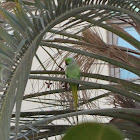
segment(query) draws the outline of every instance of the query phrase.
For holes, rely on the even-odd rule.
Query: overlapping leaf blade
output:
[[[134,18],[135,20],[140,21],[139,12],[139,4],[138,6],[139,1],[133,2],[133,4],[131,0],[126,1],[122,1],[92,0],[93,1],[85,0],[76,0],[78,1],[70,0],[66,0],[59,1],[61,0],[53,1],[49,0],[48,2],[44,1],[39,1],[35,0],[35,2],[31,3],[25,3],[34,6],[36,13],[31,15],[32,12],[19,0],[16,4],[17,6],[15,10],[15,15],[10,13],[3,9],[0,9],[3,14],[12,28],[13,31],[16,30],[17,34],[13,36],[1,28],[0,31],[0,35],[4,41],[3,48],[12,52],[12,55],[6,51],[7,55],[0,55],[0,57],[6,58],[7,60],[15,62],[13,65],[8,65],[10,70],[11,69],[13,70],[10,72],[11,78],[7,83],[7,87],[5,91],[5,97],[1,111],[0,124],[0,139],[7,140],[9,136],[10,131],[10,119],[13,108],[16,102],[17,115],[16,113],[17,121],[17,131],[18,129],[18,125],[20,113],[20,108],[25,88],[31,68],[32,60],[41,41],[44,35],[48,32],[54,31],[53,27],[57,25],[57,24],[61,25],[59,31],[53,33],[59,35],[64,34],[68,37],[74,38],[74,39],[78,37],[75,34],[92,25],[97,25],[105,28],[115,33],[128,41],[130,41],[138,48],[139,44],[136,40],[136,43],[132,42],[135,39],[131,38],[130,40],[127,35],[123,36],[120,32],[115,31],[110,27],[108,28],[99,22],[105,22],[103,21],[111,18],[116,15],[121,14],[126,14]],[[66,51],[70,51],[74,52],[71,48],[63,47],[52,42],[46,45],[53,48],[59,47],[56,49],[62,49]],[[103,60],[107,62],[113,62],[114,65],[122,66],[125,64],[119,63],[119,65],[117,60],[111,60],[107,61],[108,58],[104,58],[98,55],[98,59]],[[70,34],[68,30],[72,29],[74,26],[77,27],[79,26],[80,28],[76,33]],[[139,71],[133,69],[127,65],[123,67],[139,75]],[[75,19],[66,23],[64,27],[60,23],[69,19],[70,18]],[[105,10],[105,14],[103,17],[99,11],[103,10]],[[90,11],[88,16],[85,19],[84,14],[88,11]],[[96,17],[100,17],[94,21],[91,19]],[[113,11],[114,13],[110,12],[107,16],[106,13],[109,11]],[[92,13],[93,11],[97,11],[96,15]],[[78,22],[74,23],[78,18]],[[83,22],[86,25],[82,26]],[[77,53],[78,53],[77,49],[75,52]],[[84,55],[88,53],[83,53]],[[87,56],[91,57],[89,54]],[[83,14],[83,16],[80,15]]]

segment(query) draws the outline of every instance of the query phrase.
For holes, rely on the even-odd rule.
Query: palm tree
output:
[[[140,120],[139,118],[140,112],[139,108],[126,108],[95,109],[91,106],[90,110],[86,110],[74,112],[69,107],[71,104],[71,96],[67,95],[63,96],[66,90],[62,88],[61,82],[74,83],[80,84],[79,90],[81,90],[83,95],[85,96],[94,89],[102,89],[108,91],[104,94],[91,99],[90,97],[85,101],[80,100],[79,106],[87,104],[87,102],[92,104],[93,101],[110,95],[115,95],[115,99],[120,98],[129,102],[139,105],[140,99],[139,95],[140,91],[139,84],[113,77],[92,73],[93,63],[99,60],[129,71],[139,76],[140,76],[140,69],[139,58],[132,53],[139,55],[140,46],[140,42],[120,28],[114,24],[115,19],[122,21],[135,27],[139,34],[140,31],[139,25],[140,17],[140,2],[136,0],[119,1],[115,0],[60,0],[40,0],[42,1],[34,0],[29,1],[25,0],[9,3],[14,8],[9,11],[1,6],[0,11],[1,15],[0,42],[1,45],[0,50],[1,64],[0,62],[1,74],[1,92],[0,97],[1,101],[0,116],[0,139],[7,140],[14,137],[18,139],[22,139],[26,137],[30,139],[35,135],[39,138],[45,138],[47,133],[48,136],[54,136],[63,133],[70,125],[59,126],[47,125],[53,121],[58,119],[70,117],[83,114],[97,115],[123,119],[123,125],[118,122],[112,122],[129,138],[138,139],[140,130],[139,126]],[[23,100],[26,100],[39,103],[44,104],[43,100],[40,96],[59,93],[59,100],[61,96],[61,102],[55,98],[52,102],[47,102],[51,108],[52,107],[60,106],[67,110],[44,111],[27,113],[25,112],[20,112],[21,104]],[[100,27],[117,35],[125,40],[135,47],[138,51],[138,52],[120,47],[104,43],[100,37],[88,28],[97,26]],[[81,67],[83,80],[73,80],[64,78],[64,73],[62,68],[63,58],[70,55],[74,56],[78,63],[84,63]],[[24,96],[26,86],[29,79],[40,80],[45,80],[48,87],[47,91],[43,91]],[[46,62],[42,62],[37,52],[40,47],[49,57]],[[39,69],[31,72],[31,68],[34,57],[41,64]],[[105,85],[93,81],[89,82],[92,78],[106,81],[110,83]],[[54,51],[54,57],[49,51]],[[65,103],[64,101],[69,101],[69,104]],[[52,116],[46,118],[47,114]],[[52,83],[52,90],[49,88]],[[11,127],[14,122],[15,127]],[[125,17],[130,20],[124,20]],[[129,125],[133,126],[132,128],[128,127]],[[15,115],[13,112],[16,108]],[[49,133],[46,129],[50,129]],[[53,69],[50,71],[50,66]],[[40,132],[45,129],[45,132]],[[56,131],[53,131],[54,127]],[[25,119],[20,118],[25,117]],[[44,83],[42,85],[43,88]]]

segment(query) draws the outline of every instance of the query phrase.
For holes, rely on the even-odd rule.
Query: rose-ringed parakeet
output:
[[[67,78],[76,79],[80,79],[80,69],[75,60],[73,59],[75,58],[67,57],[65,60],[65,62],[67,66],[66,67],[65,74]],[[75,108],[77,112],[77,108],[78,98],[77,93],[78,85],[76,84],[70,84],[70,87],[72,91],[74,102]]]

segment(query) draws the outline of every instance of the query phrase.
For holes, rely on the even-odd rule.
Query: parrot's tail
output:
[[[78,85],[74,84],[71,85],[73,97],[75,109],[77,112],[78,105],[77,107],[78,101],[78,97],[77,93]],[[78,114],[76,117],[77,121],[77,125],[79,121],[78,120]]]
[[[77,90],[78,86],[76,84],[72,84],[71,87],[72,87],[72,91],[74,102],[75,108],[77,112],[78,97],[77,92]]]

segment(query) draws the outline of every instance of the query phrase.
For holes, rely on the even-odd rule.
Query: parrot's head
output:
[[[68,65],[74,62],[74,58],[70,57],[66,57],[68,58],[65,58],[65,64]]]

